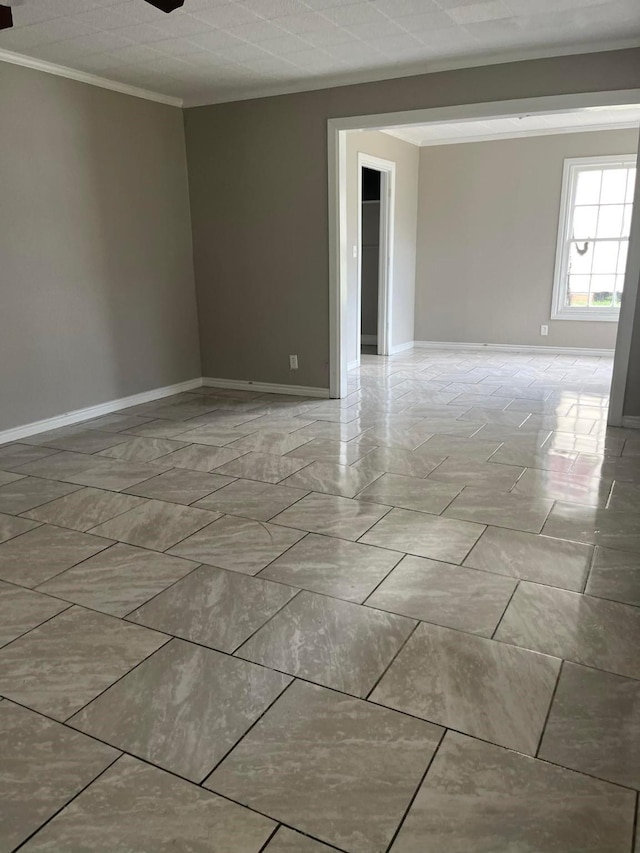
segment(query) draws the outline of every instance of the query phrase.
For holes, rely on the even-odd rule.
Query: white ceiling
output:
[[[622,107],[602,108],[589,108],[552,114],[538,114],[453,122],[379,128],[384,132],[421,147],[468,142],[586,131],[640,127],[640,104]]]
[[[22,0],[14,9],[14,29],[0,31],[0,51],[10,51],[163,94],[183,98],[187,104],[214,102],[414,74],[438,68],[485,61],[639,45],[640,41],[640,17],[637,0],[185,0],[184,7],[168,15],[139,0]]]

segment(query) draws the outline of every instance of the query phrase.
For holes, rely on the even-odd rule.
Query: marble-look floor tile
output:
[[[105,523],[99,525],[92,530],[93,534],[106,536],[132,545],[164,551],[215,520],[220,514],[155,500],[151,500]]]
[[[361,603],[398,562],[402,556],[396,552],[335,538],[310,533],[260,573],[260,577],[268,578],[287,584],[342,599]]]
[[[278,673],[174,638],[168,645],[143,663],[71,719],[72,726],[190,780],[200,782],[292,680]],[[136,630],[147,630],[130,625]]]
[[[363,697],[367,695],[407,638],[416,624],[413,620],[303,590],[237,651],[237,656],[340,691]]]
[[[595,556],[585,591],[590,595],[634,605],[640,606],[640,555],[632,553],[597,547],[595,551]]]
[[[73,606],[0,650],[0,694],[56,719],[64,720],[167,641],[165,635],[104,615]]]
[[[324,462],[312,462],[304,468],[281,482],[282,486],[287,486],[351,498],[357,494],[380,476],[380,472],[373,472],[344,465]]]
[[[386,850],[441,737],[441,728],[313,685],[295,682],[206,781],[205,786],[350,853],[381,853]]]
[[[428,479],[455,485],[461,489],[465,486],[473,486],[498,491],[509,491],[526,469],[492,462],[477,461],[463,457],[449,457],[429,474]]]
[[[401,509],[394,509],[360,538],[362,543],[383,547],[446,562],[459,563],[463,560],[485,529],[483,525],[454,519],[437,517],[418,512]]]
[[[117,413],[112,413],[82,423],[83,428],[101,430],[108,432],[130,432],[151,422],[150,419],[134,415],[125,415]]]
[[[173,438],[195,427],[190,421],[180,421],[160,419],[151,419],[141,425],[129,428],[127,432],[131,434],[155,438]]]
[[[3,471],[0,470],[0,488],[6,485],[21,479],[24,479],[24,475]],[[0,495],[2,494],[0,490]]]
[[[553,505],[553,501],[549,500],[516,495],[512,493],[489,491],[485,489],[466,487],[445,510],[444,516],[533,533],[539,533]]]
[[[77,604],[115,616],[122,617],[197,567],[197,563],[124,544],[117,544],[82,562],[40,585],[39,590]]]
[[[0,701],[0,735],[3,745],[0,754],[0,852],[9,853],[16,848],[115,760],[119,753],[114,749],[9,701]]]
[[[637,652],[640,642],[640,609],[628,605],[550,587],[521,582],[494,636],[500,641],[550,654],[578,663],[634,678],[640,678],[640,657]]]
[[[0,581],[0,646],[6,644],[70,606],[66,602]]]
[[[224,488],[195,504],[199,508],[217,511],[258,521],[267,521],[296,502],[307,494],[307,490],[250,480],[239,479],[232,482]]]
[[[371,695],[371,700],[502,746],[533,755],[540,739],[561,663],[558,659],[446,628],[421,623]]]
[[[468,438],[443,435],[434,435],[420,447],[420,453],[424,453],[430,456],[439,455],[458,457],[463,457],[468,460],[485,461],[500,447],[501,441],[483,440],[476,438]]]
[[[442,454],[429,455],[399,448],[379,447],[370,452],[358,462],[354,464],[355,468],[371,471],[384,472],[417,477],[425,477],[439,465],[446,457]]]
[[[169,467],[163,464],[163,459],[155,460],[151,463],[138,462],[127,460],[108,459],[104,457],[91,456],[92,466],[73,473],[67,478],[78,484],[115,491],[120,491],[161,473]]]
[[[274,523],[313,532],[355,541],[388,512],[388,508],[369,503],[331,495],[311,493],[289,508],[272,519]]]
[[[607,503],[607,508],[619,511],[628,512],[635,512],[640,504],[640,486],[630,483],[616,481],[611,490]]]
[[[233,478],[220,475],[186,469],[176,468],[140,483],[126,490],[129,494],[186,505],[192,504],[219,489],[234,482]]]
[[[432,480],[389,473],[385,473],[361,491],[358,495],[358,499],[401,508],[436,514],[442,512],[460,492],[460,487],[444,483],[440,483]]]
[[[294,457],[311,461],[335,464],[345,466],[349,466],[366,456],[375,447],[375,443],[371,441],[365,436],[346,441],[318,438],[314,438],[288,453],[288,457]]]
[[[78,490],[81,486],[50,480],[17,475],[19,479],[0,488],[0,513],[6,513],[16,515]]]
[[[199,562],[252,575],[256,574],[305,535],[303,531],[233,516],[225,516],[172,548],[172,554],[189,558]]]
[[[175,438],[185,442],[216,447],[224,447],[237,441],[240,435],[234,427],[221,425],[213,423],[212,424],[197,426],[177,435]]]
[[[87,429],[83,427],[71,426],[36,435],[23,440],[27,443],[67,451],[92,454],[126,441],[126,436],[120,436],[116,433],[108,433]]]
[[[277,825],[269,819],[129,756],[122,756],[115,764],[29,841],[22,849],[34,853],[58,853],[62,850],[89,850],[93,853],[112,853],[116,850],[140,853],[157,853],[170,847],[196,853],[259,853]]]
[[[540,469],[560,473],[570,473],[579,454],[566,451],[549,449],[543,447],[536,450],[528,450],[519,445],[504,443],[491,458],[490,462],[529,468]]]
[[[634,680],[565,662],[560,678],[539,752],[539,758],[612,782],[640,790],[640,681]]]
[[[291,434],[290,437],[306,441],[315,438],[320,438],[343,442],[347,442],[354,438],[361,436],[365,428],[358,419],[345,423],[335,423],[324,421],[317,421]]]
[[[288,586],[208,566],[202,566],[129,615],[130,621],[225,652],[233,652],[296,594],[298,590]]]
[[[56,454],[56,450],[49,448],[39,447],[17,443],[0,446],[0,469],[11,472],[16,468]]]
[[[525,471],[513,490],[513,494],[535,497],[594,506],[605,506],[611,489],[611,480],[605,480],[598,478],[531,468]]]
[[[240,437],[236,434],[236,439],[231,446],[231,449],[242,453],[257,452],[274,455],[283,455],[303,445],[315,436],[302,434],[302,430],[282,435],[272,432],[260,431]]]
[[[209,472],[241,456],[243,452],[233,450],[227,447],[222,448],[202,445],[191,445],[162,457],[158,461],[169,467],[184,468],[198,471]]]
[[[242,456],[217,468],[218,473],[240,478],[249,479],[270,483],[277,483],[309,464],[309,460],[250,451]]]
[[[104,522],[146,503],[143,499],[118,493],[91,488],[84,488],[29,511],[24,514],[28,518],[84,532]]]
[[[49,450],[47,456],[31,459],[16,466],[19,472],[30,477],[49,479],[58,481],[73,482],[81,486],[75,479],[96,466],[100,459],[92,455],[65,451],[57,451]],[[40,450],[44,448],[35,448],[31,450]]]
[[[624,512],[558,502],[554,506],[542,531],[547,535],[600,545],[606,547],[640,553],[640,516],[637,512]]]
[[[633,792],[452,732],[448,732],[424,781],[392,848],[392,853],[508,853],[570,853],[622,853],[631,849],[633,826]]]
[[[506,577],[413,556],[405,556],[365,603],[369,606],[440,625],[490,637],[495,629],[516,586],[516,581]]]
[[[151,461],[187,446],[191,442],[183,440],[176,440],[148,437],[135,437],[102,451],[97,455],[126,460],[145,462]]]
[[[404,427],[394,424],[382,424],[367,427],[361,438],[372,446],[393,448],[414,451],[432,437],[431,433],[416,426],[410,427]],[[436,447],[429,454],[440,452]]]
[[[27,587],[33,587],[66,569],[92,556],[113,544],[113,540],[48,525],[42,525],[0,545],[0,578]]]
[[[14,516],[0,513],[0,543],[6,542],[39,526],[39,522],[23,518],[18,518]]]
[[[330,848],[322,843],[300,834],[285,827],[281,827],[266,848],[264,853],[335,853],[335,848]]]
[[[576,591],[582,591],[593,555],[593,546],[499,527],[488,527],[464,562],[464,566]]]

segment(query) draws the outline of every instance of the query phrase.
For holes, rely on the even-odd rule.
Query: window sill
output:
[[[619,310],[613,311],[602,309],[602,314],[599,309],[589,311],[571,310],[551,314],[551,320],[574,321],[603,322],[607,322],[618,323],[620,314]]]

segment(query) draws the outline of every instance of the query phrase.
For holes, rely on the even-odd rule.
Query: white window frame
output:
[[[588,157],[570,158],[564,160],[561,197],[553,288],[551,319],[578,321],[619,322],[620,307],[605,308],[566,306],[566,292],[568,277],[569,250],[571,235],[568,231],[571,227],[578,173],[586,167],[597,169],[602,165],[629,168],[636,167],[637,154],[609,155]]]

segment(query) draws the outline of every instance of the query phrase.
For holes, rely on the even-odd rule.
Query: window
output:
[[[565,159],[553,296],[552,319],[617,321],[623,289],[634,191],[636,155]]]

